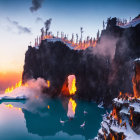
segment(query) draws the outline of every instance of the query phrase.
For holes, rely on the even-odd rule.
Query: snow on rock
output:
[[[22,100],[27,99],[27,97],[23,95],[19,96],[4,96],[0,97],[0,100]]]
[[[134,132],[129,124],[128,120],[126,123],[127,128],[118,126],[117,125],[115,126],[116,125],[111,125],[110,129],[117,133],[124,133],[125,137],[126,136],[125,140],[140,140],[140,135],[138,135]]]
[[[49,42],[54,42],[52,43],[59,41],[63,41],[59,38],[49,38],[51,39],[46,39],[48,43]]]
[[[39,48],[39,46],[35,46],[35,49],[38,50]]]
[[[101,127],[98,131],[98,133],[99,133],[103,135],[104,135],[104,131],[103,133],[102,129]]]
[[[134,112],[140,113],[140,103],[133,103],[129,105],[131,106],[130,107],[134,108]]]
[[[114,101],[113,102],[116,106],[121,107],[124,103],[127,107],[129,103],[129,100],[124,100],[121,98],[116,98],[112,100]]]
[[[133,61],[140,61],[140,58],[137,58]]]
[[[28,97],[25,93],[24,95],[24,91],[22,94],[22,92],[20,93],[16,94],[18,93],[12,93],[1,94],[0,97],[0,101],[5,100],[23,100],[28,99]],[[17,90],[13,91],[15,92]]]
[[[51,39],[46,39],[48,43],[49,42],[54,42],[52,43],[59,41],[60,41],[67,45],[70,49],[74,49],[73,45],[72,47],[71,44],[64,41],[60,38],[49,38]]]
[[[103,101],[97,106],[100,108],[104,108],[103,105]]]
[[[122,108],[120,112],[120,114],[125,115],[130,115],[129,110],[128,108]]]
[[[139,129],[138,131],[139,124],[136,122],[139,122],[140,114],[140,103],[139,98],[129,97],[125,98],[120,97],[113,99],[113,107],[114,107],[116,111],[103,115],[103,120],[101,123],[101,128],[99,129],[97,137],[93,138],[96,140],[102,140],[107,139],[105,140],[116,139],[135,140],[140,140]],[[133,114],[133,118],[131,117]]]
[[[31,98],[29,99],[34,99],[39,97],[42,96],[42,88],[47,87],[46,81],[44,79],[40,78],[39,77],[36,81],[36,79],[32,79],[27,82],[27,85],[29,86],[22,86],[14,89],[12,92],[8,93],[0,94],[0,101],[3,100],[20,100],[27,99]]]
[[[136,18],[138,19],[135,19],[130,22],[129,23],[122,26],[120,26],[118,27],[125,28],[134,27],[139,24],[140,24],[140,18]]]

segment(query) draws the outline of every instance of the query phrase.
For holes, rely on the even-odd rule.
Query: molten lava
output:
[[[68,80],[66,79],[62,87],[61,92],[63,95],[69,96],[69,91],[68,84]]]
[[[65,81],[61,90],[61,93],[64,95],[69,96],[74,95],[77,90],[76,85],[76,79],[75,75],[69,75],[67,79]]]
[[[76,86],[76,79],[75,75],[71,75],[69,76],[68,77],[68,86],[70,95],[74,95],[77,89]]]
[[[122,94],[122,92],[120,92],[119,96],[123,95]]]
[[[130,117],[131,123],[131,127],[133,127],[133,112],[131,108],[130,111]]]
[[[107,139],[105,132],[104,133],[104,140],[108,140]]]
[[[114,119],[118,120],[118,116],[116,108],[114,107],[111,114],[114,118]]]
[[[47,108],[50,109],[50,106],[48,104]]]
[[[140,95],[138,88],[138,86],[137,86],[139,82],[139,81],[136,80],[136,77],[133,77],[132,81],[133,85],[133,89],[134,95],[135,98],[139,98],[140,97],[139,93]]]
[[[124,100],[131,100],[132,98],[132,94],[128,93],[124,93],[120,92],[118,98],[120,98]]]
[[[115,140],[115,137],[113,135],[112,140]]]
[[[71,97],[69,100],[68,106],[68,110],[67,115],[69,118],[74,118],[75,114],[76,107],[77,105],[75,101],[75,99],[74,101]]]
[[[26,84],[23,85],[21,79],[19,82],[14,85],[16,86],[8,87],[5,91],[5,93],[10,93],[15,89],[22,86],[26,86],[28,85]]]
[[[133,87],[134,97],[139,98],[140,96],[140,63],[135,62],[135,74],[132,79]]]
[[[50,82],[51,81],[47,80],[47,85],[48,89],[50,86]]]

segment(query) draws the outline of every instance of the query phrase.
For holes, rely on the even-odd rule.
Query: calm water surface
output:
[[[72,103],[70,103],[69,99],[62,100],[60,99],[46,99],[48,100],[30,101],[6,101],[0,102],[0,140],[75,140],[86,140],[94,138],[97,134],[99,127],[100,129],[100,124],[102,120],[102,115],[105,114],[105,109],[99,109],[95,103],[83,101],[75,100],[74,99]],[[82,128],[79,126],[85,122],[85,126]],[[74,117],[71,121],[68,116],[74,116]],[[66,122],[64,124],[60,123],[60,119],[61,120]],[[74,111],[74,105],[75,107],[75,114]],[[84,112],[85,111],[88,113],[84,114]]]

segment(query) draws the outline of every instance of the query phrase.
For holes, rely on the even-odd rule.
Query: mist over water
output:
[[[25,95],[27,98],[27,100],[0,100],[0,117],[1,115],[0,124],[0,133],[1,139],[6,140],[16,139],[25,140],[25,139],[29,140],[33,140],[38,139],[36,140],[49,139],[62,139],[66,140],[73,139],[87,140],[93,138],[97,135],[98,130],[100,127],[100,123],[102,119],[102,115],[105,114],[105,109],[98,108],[96,103],[91,102],[81,101],[68,98],[62,99],[58,98],[52,99],[42,94],[42,87],[48,86],[43,79],[39,78],[36,80],[33,79],[28,82],[28,87],[20,87],[14,90],[11,94],[11,96],[15,96]],[[73,115],[73,103],[75,103],[75,111]],[[85,121],[85,125],[82,129],[81,126]],[[69,117],[69,115],[73,117],[71,120]],[[85,111],[88,113],[84,114],[84,112]],[[64,122],[65,123],[61,123],[61,121]]]

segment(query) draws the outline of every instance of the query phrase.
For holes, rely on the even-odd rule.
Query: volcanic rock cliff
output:
[[[106,29],[102,31],[101,35],[99,39],[96,47],[90,47],[85,50],[73,50],[69,48],[66,44],[61,41],[49,41],[49,39],[43,40],[38,48],[33,47],[29,46],[27,51],[25,55],[25,61],[23,74],[22,78],[23,84],[28,80],[33,78],[37,79],[39,77],[43,78],[50,81],[50,88],[44,89],[44,93],[48,94],[51,96],[56,96],[61,95],[63,86],[66,81],[68,76],[72,74],[76,75],[76,84],[77,90],[74,96],[80,98],[84,99],[93,100],[99,103],[103,101],[103,104],[107,106],[111,103],[113,98],[117,96],[120,91],[125,92],[133,93],[132,78],[134,74],[134,59],[140,56],[140,43],[139,39],[140,35],[140,24],[134,27],[126,28],[121,28],[118,26],[116,26],[116,23],[110,21],[116,21],[115,18],[109,20]],[[113,58],[110,53],[101,53],[102,49],[107,46],[105,37],[107,40],[112,41],[112,38],[116,40],[115,45],[115,50]],[[106,47],[109,49],[105,52],[109,52],[111,48]],[[104,43],[106,45],[100,45]]]

